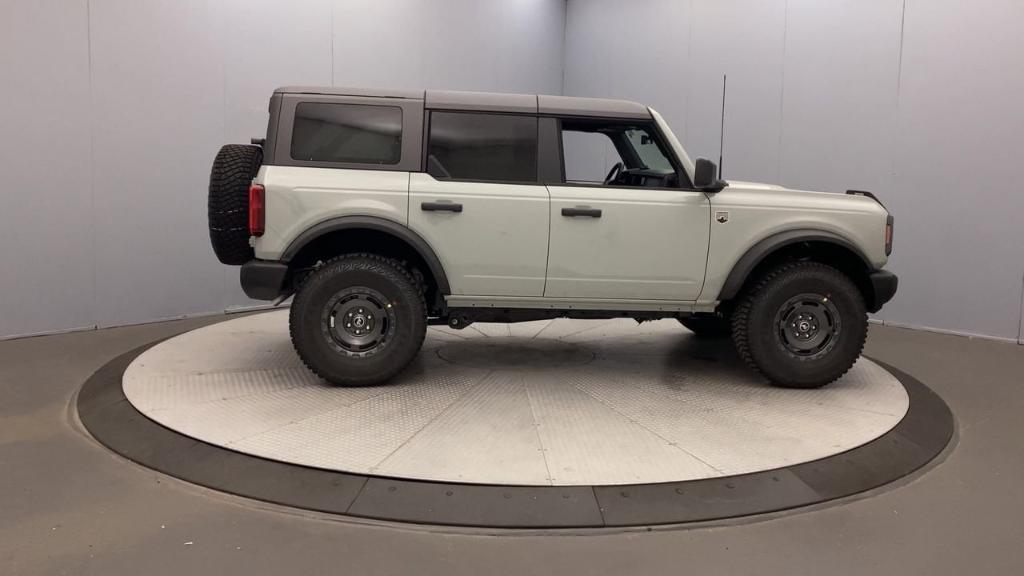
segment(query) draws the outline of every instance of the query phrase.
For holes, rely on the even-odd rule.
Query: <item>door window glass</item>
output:
[[[427,160],[427,172],[437,179],[519,182],[537,182],[537,118],[533,116],[452,112],[433,112],[430,119]]]
[[[587,184],[602,184],[606,175],[612,166],[621,161],[621,157],[606,134],[595,132],[564,130],[562,134],[565,172],[565,178],[567,182]]]
[[[683,186],[664,145],[659,140],[652,124],[623,121],[562,119],[561,130],[565,179],[567,183],[614,186],[679,187]]]

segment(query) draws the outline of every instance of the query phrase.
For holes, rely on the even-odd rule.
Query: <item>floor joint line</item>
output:
[[[556,321],[553,319],[547,322],[544,326],[529,338],[534,339],[538,336],[554,323]]]
[[[668,439],[622,412],[610,404],[578,386],[577,384],[573,384],[573,387],[606,407],[636,425],[659,438],[671,446],[681,451],[719,473],[726,476],[726,472],[713,465],[701,458],[679,446],[678,443],[672,442]]]
[[[414,432],[407,437],[402,443],[375,464],[369,468],[371,473],[375,473],[380,466],[429,426],[449,410],[460,400],[476,389],[493,374],[496,370],[490,370],[485,374],[474,384],[454,399],[435,415]]]
[[[531,415],[534,426],[534,430],[537,438],[547,475],[548,484],[554,486],[554,480],[548,460],[547,455],[547,451],[545,447],[540,432],[536,412],[534,407],[534,403],[529,386],[521,379],[520,384],[526,393],[529,407],[530,405]]]

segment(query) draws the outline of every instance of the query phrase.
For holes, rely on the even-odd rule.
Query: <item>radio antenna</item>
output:
[[[727,75],[723,75],[722,101],[720,129],[720,151],[718,167],[718,178],[722,179],[723,163],[724,137],[725,108],[726,104],[726,83]]]

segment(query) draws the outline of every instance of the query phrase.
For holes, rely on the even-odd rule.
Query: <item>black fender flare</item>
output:
[[[819,242],[833,244],[846,249],[858,256],[867,271],[872,269],[869,259],[852,242],[837,234],[823,230],[809,229],[796,229],[781,232],[768,236],[755,244],[744,253],[734,265],[720,291],[718,300],[727,300],[736,296],[754,269],[770,255],[778,250],[791,245],[804,242]]]
[[[437,284],[438,290],[442,295],[451,295],[451,288],[442,264],[436,253],[426,240],[405,225],[382,217],[366,216],[342,216],[323,221],[302,232],[290,243],[281,256],[282,262],[289,262],[309,243],[327,234],[343,230],[365,229],[387,233],[409,244],[426,263]]]

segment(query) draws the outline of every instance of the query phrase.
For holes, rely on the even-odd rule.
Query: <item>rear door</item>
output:
[[[705,275],[710,229],[710,203],[705,193],[688,188],[690,180],[651,121],[562,118],[558,122],[563,164],[561,182],[549,185],[551,197],[551,233],[545,297],[574,298],[693,301],[699,296]]]
[[[450,111],[429,112],[426,143],[426,172],[410,174],[409,226],[431,244],[441,260],[449,279],[453,294],[480,296],[543,296],[548,244],[549,195],[547,188],[537,181],[537,115]]]

